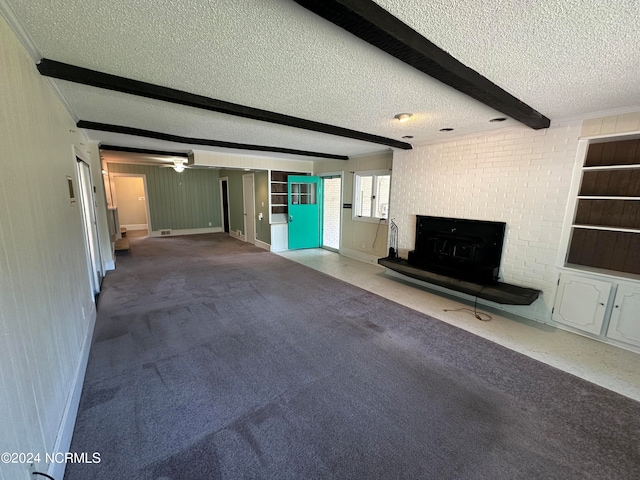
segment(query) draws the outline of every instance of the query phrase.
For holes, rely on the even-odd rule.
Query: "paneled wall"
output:
[[[94,300],[90,291],[80,208],[80,203],[71,204],[66,176],[72,177],[76,192],[79,192],[73,144],[89,159],[89,142],[77,130],[74,123],[44,77],[38,73],[35,64],[0,15],[0,160],[2,167],[0,184],[0,452],[52,452],[81,367],[82,349],[95,316]],[[14,480],[31,479],[25,464],[0,463],[0,478]],[[46,464],[38,467],[46,472]],[[69,448],[63,443],[60,448]]]
[[[172,229],[172,230],[217,227],[221,227],[221,214],[218,170],[208,169],[187,169],[179,174],[171,168],[162,168],[154,166],[110,163],[108,169],[110,174],[115,173],[144,174],[146,178],[150,213],[151,230]]]

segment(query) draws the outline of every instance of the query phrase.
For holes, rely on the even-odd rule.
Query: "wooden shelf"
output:
[[[576,201],[576,208],[571,227],[571,235],[565,263],[631,274],[640,274],[640,204],[640,139],[590,143],[582,169],[582,177]]]

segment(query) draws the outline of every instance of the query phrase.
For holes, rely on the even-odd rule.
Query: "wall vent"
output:
[[[162,236],[166,236],[171,235],[171,230],[160,230],[160,235]]]

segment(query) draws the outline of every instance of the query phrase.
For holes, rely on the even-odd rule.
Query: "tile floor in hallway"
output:
[[[470,306],[459,299],[438,293],[385,274],[384,267],[349,258],[323,249],[282,251],[278,254],[290,259],[434,317],[599,385],[640,401],[640,354],[537,322],[515,317],[509,318],[482,305],[478,305],[478,311],[487,312],[492,316],[492,320],[484,322],[465,312],[445,312],[444,309],[456,309]]]

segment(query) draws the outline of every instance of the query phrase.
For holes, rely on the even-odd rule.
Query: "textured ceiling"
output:
[[[436,81],[299,6],[291,0],[140,0],[133,2],[126,0],[0,0],[13,16],[40,57],[253,107],[399,140],[412,134],[411,144],[430,142],[453,135],[484,131],[518,123],[511,119],[502,124],[489,123],[490,119],[504,115]],[[640,20],[640,2],[633,0],[606,2],[591,0],[523,0],[480,2],[476,0],[377,0],[378,4],[449,53],[551,119],[640,104],[640,40],[636,30]],[[191,137],[346,155],[361,155],[387,149],[381,145],[245,119],[55,80],[57,86],[78,119],[126,126]],[[161,142],[90,131],[91,137],[102,142],[156,149]],[[414,112],[414,117],[404,125],[392,119],[399,112]],[[444,127],[456,128],[452,133],[439,132]]]

